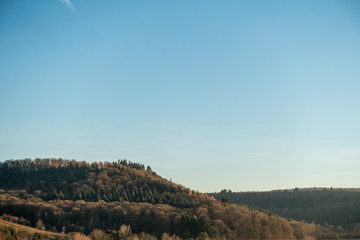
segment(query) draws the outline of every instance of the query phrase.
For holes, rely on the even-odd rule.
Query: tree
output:
[[[94,229],[90,235],[93,238],[91,239],[98,240],[106,240],[110,239],[110,236],[108,235],[103,231],[99,229],[95,229],[95,231]]]
[[[45,230],[45,226],[42,220],[40,218],[36,223],[36,228],[41,230]]]
[[[353,237],[360,237],[360,223],[356,223],[353,229]]]
[[[71,239],[74,240],[91,240],[90,238],[85,235],[78,232],[76,232],[72,237]]]

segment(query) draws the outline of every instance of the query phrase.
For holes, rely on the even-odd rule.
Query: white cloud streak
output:
[[[68,6],[72,11],[76,12],[76,10],[74,6],[72,4],[70,0],[60,0],[60,2],[61,2]]]

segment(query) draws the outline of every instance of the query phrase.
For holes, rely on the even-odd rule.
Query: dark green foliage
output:
[[[192,217],[183,215],[181,218],[180,224],[181,226],[181,234],[180,236],[187,238],[191,237],[192,236],[196,236],[200,233],[206,231],[206,227],[207,223],[205,218],[203,217],[198,218],[194,216]]]
[[[225,203],[229,203],[230,202],[228,198],[224,197],[222,197],[221,200],[221,202]]]
[[[211,194],[217,199],[228,198],[231,202],[257,208],[265,209],[280,216],[297,220],[304,220],[311,223],[313,221],[319,224],[329,224],[335,226],[340,226],[346,230],[352,230],[356,223],[360,223],[360,191],[357,189],[327,189],[323,188],[317,189],[302,189],[296,188],[293,190],[275,191],[267,192],[231,192],[224,190],[219,193]]]
[[[118,164],[125,165],[123,166],[128,166],[139,170],[144,169],[145,169],[145,168],[144,164],[132,162],[130,161],[125,160],[127,159],[120,160],[119,158],[118,163]],[[148,167],[149,169],[149,166]]]

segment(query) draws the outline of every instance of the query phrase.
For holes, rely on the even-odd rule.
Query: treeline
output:
[[[310,223],[313,222],[327,226],[338,231],[356,231],[360,224],[360,193],[359,189],[346,189],[324,188],[302,189],[297,188],[290,190],[284,190],[265,192],[232,192],[228,190],[223,190],[218,193],[214,193],[208,194],[213,196],[217,199],[227,199],[232,203],[265,209],[280,216],[297,220],[303,220]]]
[[[295,231],[291,224],[284,219],[270,214],[252,210],[246,207],[221,202],[207,195],[195,192],[162,178],[152,171],[150,167],[145,169],[143,165],[122,160],[111,163],[91,163],[71,161],[60,159],[39,159],[27,160],[7,161],[0,164],[0,195],[0,215],[6,214],[22,219],[23,223],[34,227],[39,226],[55,232],[80,232],[84,234],[90,234],[95,230],[101,230],[113,239],[126,239],[121,237],[121,226],[129,226],[133,234],[149,234],[159,239],[165,236],[176,236],[187,239],[293,239],[300,234]]]
[[[148,166],[145,172],[145,165],[125,160],[118,160],[118,162],[92,163],[71,161],[60,159],[36,159],[32,162],[29,158],[24,160],[6,161],[0,164],[0,188],[9,189],[25,189],[30,193],[45,200],[61,199],[74,200],[97,201],[102,200],[109,202],[115,201],[144,202],[155,204],[168,204],[172,206],[185,207],[193,207],[192,199],[188,194],[190,190],[180,186],[175,185],[159,177]],[[129,167],[133,170],[129,172]]]

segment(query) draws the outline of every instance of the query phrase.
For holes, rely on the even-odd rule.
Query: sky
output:
[[[201,192],[209,192],[230,189],[234,191],[259,191],[300,187],[360,187],[360,2],[347,0],[264,1],[164,0],[106,0],[2,0],[0,4],[0,160],[46,157],[59,157],[91,162],[124,159],[149,165],[161,176]]]

